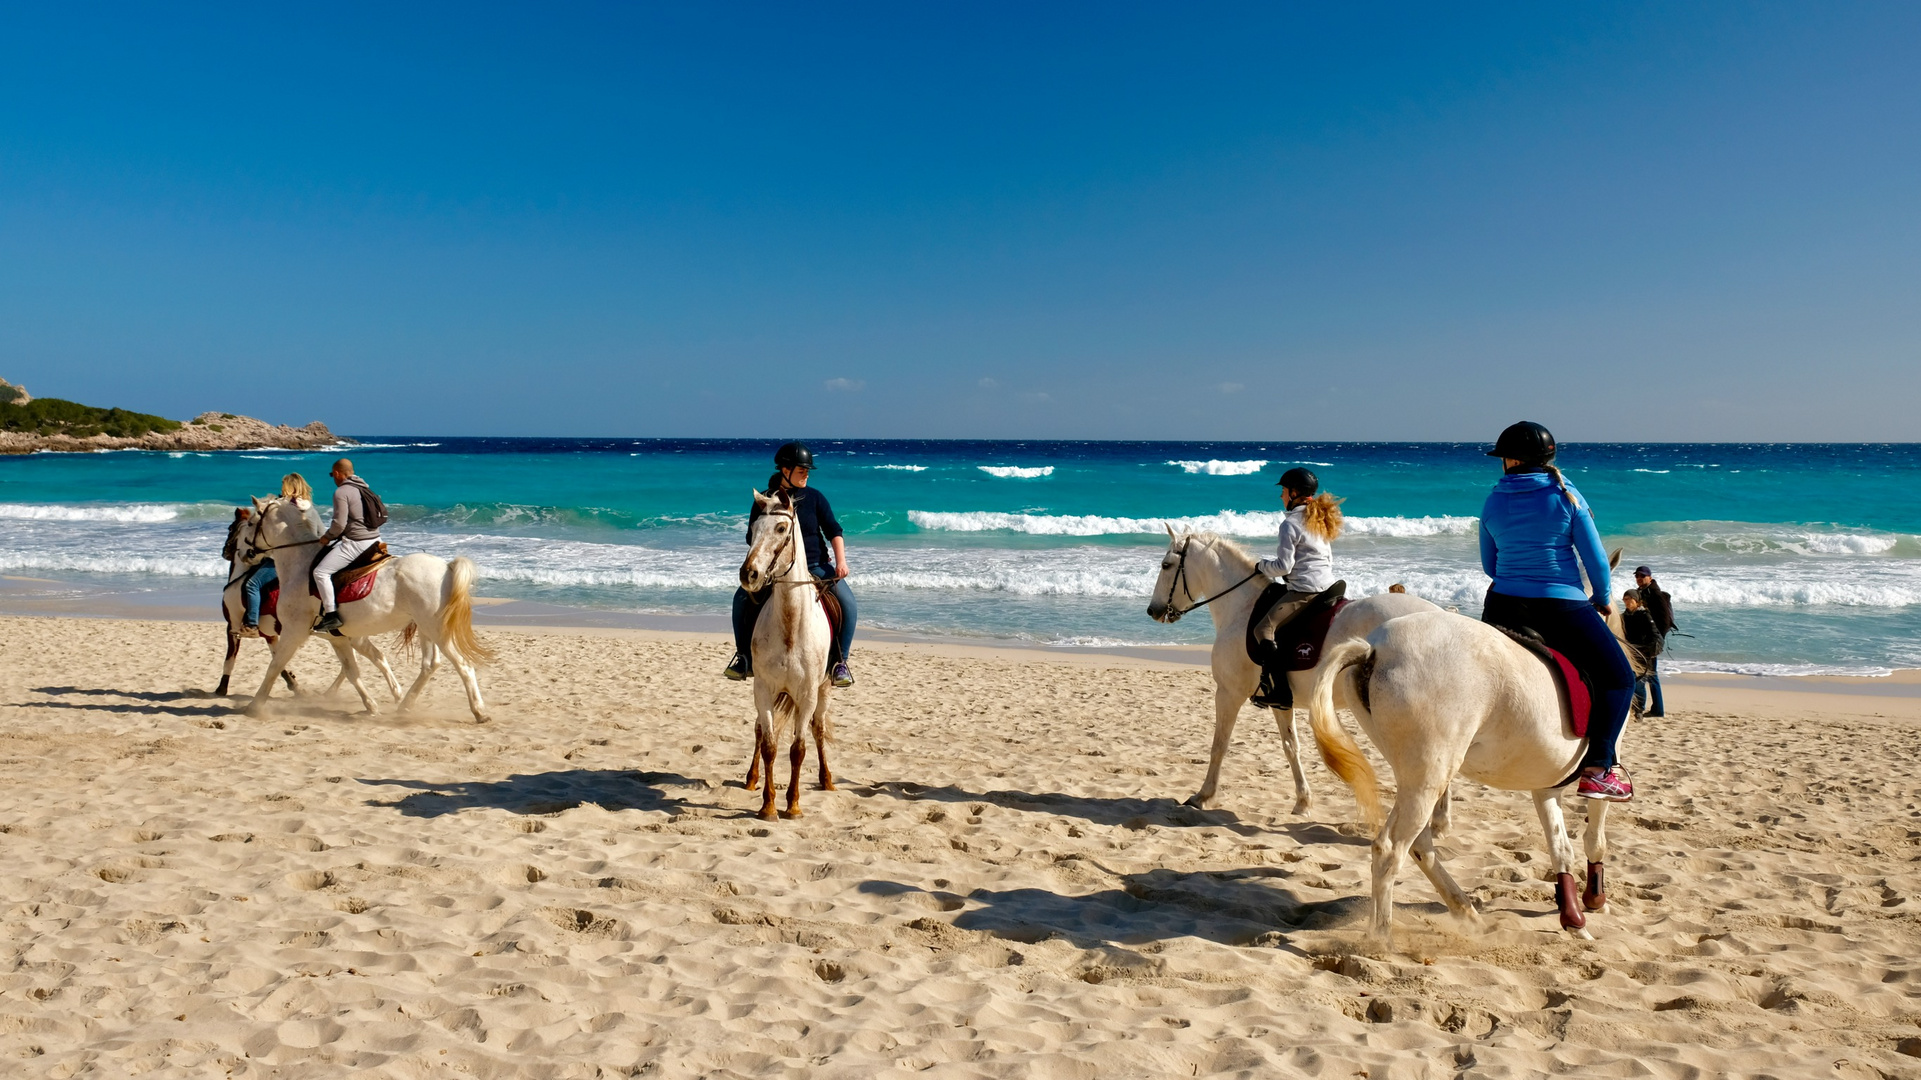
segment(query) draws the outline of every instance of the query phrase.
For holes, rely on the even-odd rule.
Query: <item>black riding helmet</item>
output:
[[[1295,467],[1284,472],[1276,485],[1291,489],[1304,496],[1314,496],[1318,491],[1318,477],[1311,471],[1303,467]]]
[[[1543,425],[1529,421],[1521,421],[1506,428],[1500,435],[1493,449],[1486,454],[1491,457],[1513,459],[1527,465],[1545,465],[1554,462],[1557,450],[1555,438]]]
[[[814,456],[807,445],[798,441],[791,441],[780,446],[775,455],[774,460],[777,468],[784,469],[797,467],[814,468]]]

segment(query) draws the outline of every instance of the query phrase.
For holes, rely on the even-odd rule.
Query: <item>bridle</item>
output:
[[[786,546],[788,557],[787,565],[779,570],[769,572],[769,587],[808,585],[820,585],[819,581],[810,574],[806,580],[798,581],[784,580],[787,574],[791,572],[799,558],[801,539],[799,533],[797,512],[791,505],[781,510],[768,510],[763,513],[763,518],[783,517],[788,519],[792,527],[788,536]]]
[[[265,511],[255,515],[251,523],[251,530],[246,534],[245,547],[245,555],[237,561],[244,563],[251,562],[254,556],[284,549],[323,543],[321,538],[264,546],[257,546],[255,542],[264,523]],[[274,506],[284,500],[275,500]]]
[[[1168,605],[1164,613],[1164,622],[1172,624],[1185,615],[1206,606],[1236,590],[1260,574],[1258,567],[1233,585],[1212,596],[1196,600],[1185,574],[1185,561],[1194,536],[1190,534],[1183,538],[1176,565],[1174,577],[1169,588]],[[1174,603],[1174,590],[1177,585],[1191,603],[1185,608],[1175,608]]]

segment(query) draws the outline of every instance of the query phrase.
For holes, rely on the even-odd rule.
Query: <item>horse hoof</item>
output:
[[[835,783],[831,779],[821,783],[819,790],[826,791],[837,791],[838,789]]]
[[[772,807],[765,807],[756,814],[761,820],[768,821],[772,821],[776,820],[778,816]]]
[[[475,724],[488,724],[492,722],[492,718],[490,714],[482,713],[475,713]]]
[[[1586,941],[1591,941],[1595,940],[1591,932],[1584,927],[1564,927],[1565,932],[1575,939]]]
[[[1200,810],[1210,810],[1213,799],[1197,793],[1184,801],[1183,805]]]
[[[1292,813],[1296,816],[1303,816],[1309,813],[1312,808],[1311,800],[1303,798],[1297,801],[1293,808]]]
[[[781,816],[791,819],[799,819],[803,817],[803,812],[799,807],[794,807],[782,812]]]

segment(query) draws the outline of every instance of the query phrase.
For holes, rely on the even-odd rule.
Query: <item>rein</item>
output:
[[[1196,600],[1185,574],[1185,562],[1192,539],[1191,535],[1184,539],[1177,561],[1175,576],[1170,586],[1166,621],[1171,624],[1185,615],[1208,605],[1240,588],[1260,574],[1258,566],[1244,578],[1212,596]],[[1177,609],[1173,606],[1173,594],[1176,583],[1191,602],[1188,607]]]
[[[781,516],[789,518],[793,526],[787,546],[790,558],[786,567],[777,572],[770,571],[769,587],[791,587],[807,585],[819,588],[826,584],[823,580],[814,578],[811,574],[804,580],[793,581],[783,580],[794,568],[799,559],[800,539],[797,512],[790,509],[786,511],[768,511],[765,516]]]

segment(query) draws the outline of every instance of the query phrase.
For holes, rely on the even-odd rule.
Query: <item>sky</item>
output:
[[[356,434],[1354,440],[1486,440],[1516,418],[1546,422],[1565,441],[1921,441],[1921,4],[898,4],[11,5],[0,41],[0,375],[43,395],[185,417],[213,408]]]

